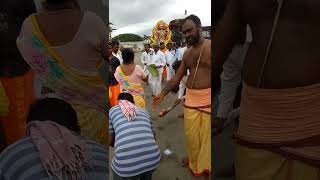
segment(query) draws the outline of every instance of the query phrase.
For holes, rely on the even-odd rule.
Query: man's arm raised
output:
[[[187,69],[186,64],[186,57],[188,56],[189,50],[186,50],[181,61],[181,64],[177,72],[167,84],[165,88],[162,90],[160,94],[153,99],[153,106],[154,108],[160,104],[165,96],[171,91],[172,91],[176,88],[175,87],[179,86],[180,82],[186,73]]]
[[[229,0],[224,14],[222,18],[219,22],[215,31],[213,34],[213,64],[214,80],[214,84],[216,84],[222,71],[222,67],[227,58],[232,50],[235,44],[241,36],[242,29],[246,27],[246,23],[244,20],[242,12],[242,0]]]

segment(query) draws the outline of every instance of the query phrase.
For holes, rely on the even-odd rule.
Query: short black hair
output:
[[[160,46],[165,44],[164,43],[164,42],[160,42]]]
[[[201,20],[199,19],[200,18],[195,15],[192,14],[188,16],[184,19],[183,23],[184,23],[188,20],[190,20],[194,22],[197,27],[202,27],[201,22]]]
[[[146,44],[143,45],[145,46],[149,46],[150,47],[152,46],[148,43]]]
[[[121,53],[122,53],[122,58],[124,63],[127,64],[132,63],[134,60],[134,50],[133,52],[132,48],[124,48]]]
[[[119,42],[115,40],[114,40],[111,42],[112,46],[119,45]]]
[[[135,103],[134,100],[133,96],[129,93],[125,92],[124,93],[120,93],[118,97],[118,100],[126,100],[134,104]]]
[[[55,98],[44,98],[34,102],[31,106],[27,118],[27,123],[29,123],[33,121],[46,121],[48,120],[59,124],[69,129],[70,130],[80,134],[80,128],[78,124],[78,121],[76,112],[71,105],[63,100]]]

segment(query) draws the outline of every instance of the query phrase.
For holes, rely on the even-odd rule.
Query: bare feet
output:
[[[187,167],[189,165],[189,161],[188,157],[184,157],[186,158],[183,158],[182,163],[182,167]]]

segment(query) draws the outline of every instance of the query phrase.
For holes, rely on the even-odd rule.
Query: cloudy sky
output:
[[[193,14],[197,15],[201,20],[203,26],[211,25],[211,0],[200,0],[196,1],[186,0],[109,0],[109,21],[113,23],[113,28],[117,29],[112,34],[113,37],[119,34],[126,33],[132,33],[137,34],[141,36],[146,35],[150,35],[153,27],[159,20],[163,20],[168,23],[172,20],[178,18],[183,18],[186,9],[188,15]]]

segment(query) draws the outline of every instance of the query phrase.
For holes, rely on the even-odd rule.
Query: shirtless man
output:
[[[231,0],[228,5],[225,13],[214,34],[214,61],[215,68],[221,69],[223,64],[239,36],[241,28],[248,24],[252,30],[253,39],[248,51],[244,64],[243,77],[244,82],[243,86],[239,128],[237,136],[238,142],[236,149],[236,180],[270,179],[278,180],[290,177],[302,177],[309,180],[319,179],[319,160],[320,156],[315,150],[320,148],[319,140],[313,137],[319,138],[320,132],[319,118],[320,114],[320,77],[319,73],[320,65],[319,43],[320,39],[319,33],[320,25],[316,23],[320,17],[320,2],[316,0],[301,1],[297,0],[272,0]],[[279,16],[278,23],[275,19],[277,11]],[[274,28],[274,38],[270,37]],[[216,124],[221,127],[221,121]],[[270,48],[268,52],[268,43]]]
[[[188,159],[186,162],[194,175],[201,175],[204,173],[208,173],[210,179],[211,174],[211,76],[210,78],[211,70],[211,40],[206,40],[202,37],[201,22],[199,18],[195,15],[191,15],[186,17],[182,27],[182,30],[186,37],[187,43],[192,46],[188,49],[187,49],[183,56],[182,62],[179,69],[160,94],[153,99],[153,105],[155,106],[159,105],[167,94],[178,86],[188,69],[190,70],[190,74],[187,80],[187,89],[185,99],[184,120],[186,143],[187,147]]]

